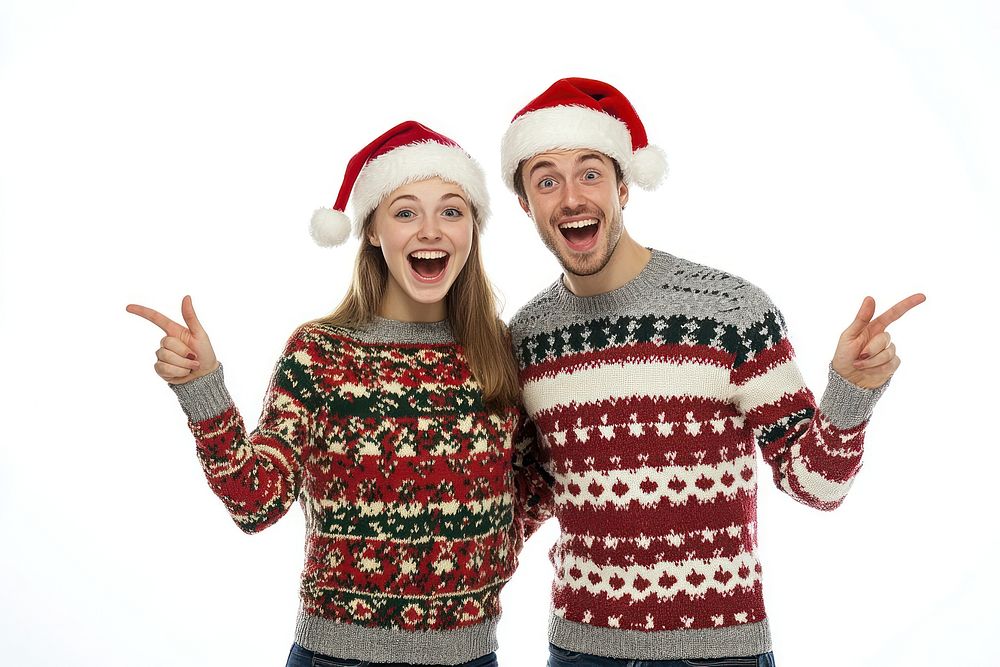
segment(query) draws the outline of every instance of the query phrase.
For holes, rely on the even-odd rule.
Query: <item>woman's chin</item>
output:
[[[453,277],[446,275],[437,280],[432,282],[413,280],[407,280],[402,287],[405,295],[414,305],[425,306],[431,306],[441,303],[446,297],[454,281]]]
[[[412,287],[405,290],[406,296],[416,304],[428,306],[437,304],[441,302],[446,298],[450,284],[446,286],[426,286]]]

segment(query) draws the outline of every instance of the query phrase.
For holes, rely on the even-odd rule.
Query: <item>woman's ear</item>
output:
[[[373,210],[365,219],[362,225],[362,233],[364,233],[371,246],[380,247],[380,241],[377,233],[375,217],[376,211]]]

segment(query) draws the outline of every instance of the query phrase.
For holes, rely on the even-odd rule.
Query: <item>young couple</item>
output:
[[[333,314],[296,328],[278,362],[257,428],[248,434],[223,381],[222,368],[188,296],[182,301],[183,326],[142,305],[127,308],[164,330],[154,370],[173,387],[189,420],[207,480],[243,531],[256,532],[276,522],[297,499],[305,512],[307,532],[300,611],[287,667],[382,664],[494,666],[500,589],[513,573],[522,542],[547,516],[557,516],[561,532],[554,549],[549,665],[774,665],[756,550],[757,447],[781,490],[820,510],[838,507],[860,466],[865,425],[899,360],[885,328],[924,298],[914,294],[874,319],[874,301],[868,297],[838,343],[825,392],[817,405],[796,367],[782,316],[761,290],[735,276],[636,244],[624,227],[622,214],[632,183],[651,190],[667,172],[661,151],[648,144],[643,124],[625,97],[608,83],[578,78],[560,80],[516,114],[501,143],[503,176],[565,273],[518,312],[508,330],[500,320],[479,252],[479,239],[490,209],[482,170],[455,142],[411,120],[391,129],[351,158],[335,207],[315,214],[311,233],[322,246],[343,243],[351,227],[344,213],[350,200],[360,247],[349,293]]]

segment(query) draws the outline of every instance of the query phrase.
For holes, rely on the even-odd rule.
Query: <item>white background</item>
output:
[[[123,309],[133,301],[179,316],[180,298],[190,293],[224,363],[232,392],[251,426],[284,339],[298,323],[331,310],[345,291],[356,245],[326,251],[313,245],[305,229],[313,208],[333,204],[347,158],[390,125],[414,118],[460,141],[487,168],[495,212],[485,239],[487,268],[505,297],[507,317],[559,272],[499,178],[499,139],[513,114],[558,77],[585,76],[610,81],[628,95],[672,165],[668,183],[654,194],[634,190],[625,223],[638,241],[742,276],[763,287],[784,311],[805,377],[818,395],[836,339],[867,293],[883,308],[917,290],[929,300],[891,328],[903,364],[870,424],[864,470],[843,507],[830,515],[796,505],[761,477],[760,548],[777,661],[780,666],[1000,664],[997,559],[996,229],[1000,211],[1000,58],[998,5],[988,2],[669,3],[388,3],[139,2],[6,0],[0,3],[0,501],[0,663],[7,665],[283,665],[292,637],[304,526],[298,507],[268,532],[250,537],[239,532],[204,482],[180,408],[151,368],[160,332]],[[528,544],[504,599],[501,665],[541,665],[545,656],[552,523]]]

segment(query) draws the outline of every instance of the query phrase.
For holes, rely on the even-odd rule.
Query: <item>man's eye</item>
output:
[[[596,171],[590,170],[591,171],[587,171],[585,175],[585,179],[594,180],[594,179],[599,178],[600,174]]]
[[[555,183],[554,179],[548,178],[544,178],[539,183],[539,187],[543,188],[547,188],[554,187]]]

